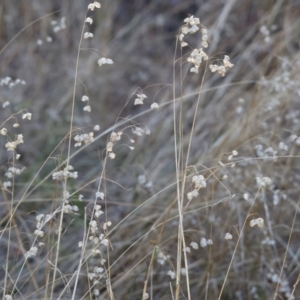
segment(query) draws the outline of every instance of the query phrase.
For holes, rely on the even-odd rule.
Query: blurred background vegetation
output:
[[[241,195],[247,192],[254,198],[257,191],[255,177],[263,174],[272,178],[274,183],[255,207],[255,213],[270,220],[265,230],[247,229],[238,249],[222,299],[271,299],[277,286],[284,287],[277,299],[287,299],[299,274],[299,230],[291,228],[299,193],[300,168],[297,148],[290,139],[291,134],[299,135],[300,101],[299,61],[300,1],[263,1],[169,0],[135,1],[117,0],[101,2],[102,8],[92,13],[94,22],[89,28],[95,38],[83,41],[80,57],[74,125],[78,129],[74,134],[91,131],[92,126],[99,124],[101,128],[99,135],[112,128],[117,121],[127,119],[128,123],[118,129],[134,124],[144,124],[151,130],[151,135],[137,138],[127,129],[124,144],[130,144],[129,138],[135,138],[134,151],[130,151],[127,146],[118,146],[116,159],[107,165],[105,186],[109,219],[115,225],[141,204],[150,199],[147,204],[128,217],[110,237],[114,250],[110,252],[112,262],[117,261],[112,270],[112,284],[116,299],[141,299],[144,281],[153,248],[170,255],[170,261],[175,265],[178,222],[176,202],[172,92],[174,56],[178,31],[187,15],[199,17],[202,24],[209,30],[209,55],[221,59],[228,53],[235,66],[225,77],[209,74],[205,76],[189,162],[208,178],[209,188],[190,204],[184,222],[188,244],[193,241],[199,242],[201,237],[212,238],[215,245],[209,249],[201,249],[190,254],[192,299],[217,299],[237,239],[227,242],[223,237],[228,230],[237,236],[234,226],[240,229],[249,207]],[[9,77],[26,81],[26,85],[0,86],[0,103],[11,102],[8,107],[0,110],[1,122],[22,109],[26,109],[33,114],[31,122],[19,120],[21,126],[10,133],[23,133],[25,142],[18,149],[21,157],[18,163],[27,168],[15,183],[15,201],[21,198],[28,184],[56,146],[68,134],[69,128],[77,50],[88,1],[78,0],[1,0],[0,7],[0,78]],[[102,135],[72,158],[71,163],[79,174],[78,183],[70,183],[70,193],[87,184],[80,192],[84,197],[84,202],[73,199],[80,209],[79,215],[68,217],[65,225],[68,229],[59,266],[66,278],[75,271],[79,257],[77,243],[82,237],[84,229],[84,208],[96,192],[97,182],[88,183],[100,176],[107,135]],[[57,204],[59,188],[49,179],[38,185],[57,165],[66,146],[63,142],[39,173],[15,216],[23,246],[27,251],[32,239],[36,212],[48,214]],[[41,299],[45,286],[46,266],[51,246],[55,241],[55,225],[49,229],[48,249],[41,253],[41,258],[31,261],[32,269],[37,268],[34,274],[30,268],[23,272],[21,281],[24,285],[21,289],[25,299]],[[203,73],[196,75],[188,72],[182,86],[184,118],[184,145],[187,145]],[[172,267],[156,264],[152,276],[153,299],[171,299],[167,271]],[[217,162],[227,159],[228,154],[235,149],[239,151],[242,163],[233,168],[220,168]],[[282,158],[262,161],[256,147],[259,143],[265,149],[272,147]],[[10,256],[10,267],[18,270],[18,262],[22,259],[17,237]],[[9,164],[10,153],[0,147],[1,182]],[[148,97],[145,106],[134,106],[132,95],[141,89]],[[287,247],[288,253],[283,277],[285,284],[272,281],[272,275],[279,274]],[[8,212],[4,194],[1,195],[1,228],[6,225]],[[88,91],[92,113],[84,113],[81,96]],[[115,65],[98,68],[97,59],[103,56],[113,59]],[[85,295],[88,279],[83,274],[77,299]],[[274,238],[277,246],[266,249],[260,243],[266,237]],[[201,40],[197,34],[189,39],[189,46],[200,48]],[[289,157],[277,149],[280,141],[289,146]],[[35,276],[40,289],[34,292],[33,283],[27,281],[28,275]],[[5,238],[1,240],[0,261],[6,257]],[[177,84],[176,96],[180,95],[179,68],[175,68]],[[161,106],[157,112],[148,110],[153,100]],[[64,280],[59,280],[56,287],[58,296],[64,285]],[[268,41],[261,29],[264,25],[270,32]],[[283,201],[273,206],[275,193]],[[181,299],[185,299],[185,284],[183,278]],[[103,299],[107,299],[105,285],[102,291]],[[287,246],[289,235],[293,232],[291,243]],[[184,55],[192,49],[182,49]],[[7,140],[1,136],[1,144]]]

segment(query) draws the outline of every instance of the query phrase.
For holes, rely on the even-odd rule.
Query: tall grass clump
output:
[[[191,1],[111,2],[47,1],[42,5],[35,0],[28,6],[14,6],[11,1],[3,4],[0,38],[1,77],[0,82],[0,148],[1,226],[0,230],[1,290],[3,299],[239,299],[299,299],[299,217],[300,77],[298,3],[281,1],[256,3],[249,1],[213,1],[199,5]]]

